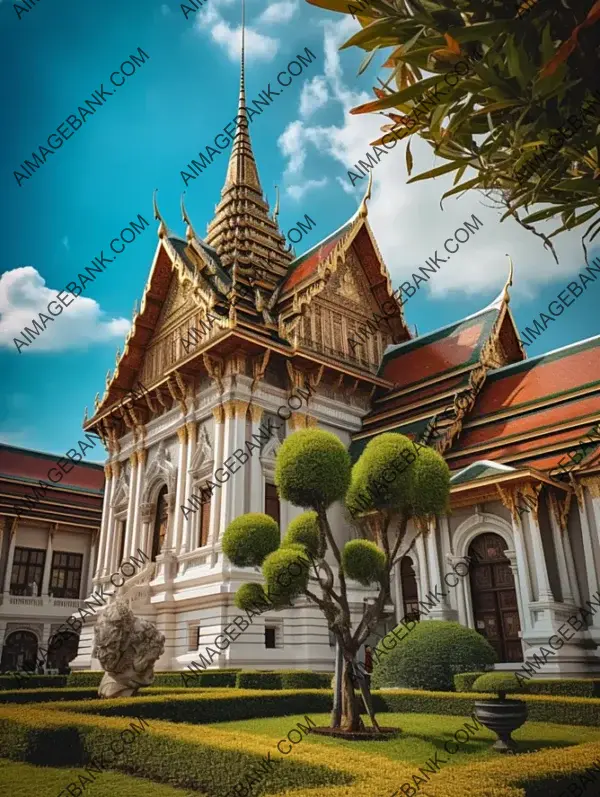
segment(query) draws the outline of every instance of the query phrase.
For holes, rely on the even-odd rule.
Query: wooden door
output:
[[[470,573],[471,591],[476,630],[484,636],[496,650],[500,662],[517,662],[523,660],[522,646],[519,635],[520,627],[517,598],[513,576],[509,561],[505,555],[506,543],[498,534],[486,533],[475,538],[469,549],[469,554],[476,558]]]

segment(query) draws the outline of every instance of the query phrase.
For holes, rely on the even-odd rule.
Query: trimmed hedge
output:
[[[205,671],[196,679],[197,685],[222,687],[235,685],[235,673],[239,672],[240,668]],[[67,687],[99,686],[104,673],[100,671],[77,671],[68,675]],[[193,678],[195,674],[188,670],[179,671],[157,672],[152,687],[182,687],[181,673],[183,672]]]
[[[0,692],[0,703],[12,704],[41,703],[59,701],[65,701],[98,699],[98,687],[66,687],[61,689],[38,689],[7,691]],[[187,691],[185,687],[143,687],[140,694],[175,694]]]
[[[470,692],[473,684],[478,677],[484,674],[482,670],[481,672],[471,672],[455,674],[453,679],[456,692]]]
[[[327,673],[297,670],[281,671],[281,685],[283,689],[330,689],[332,673]]]
[[[236,677],[236,687],[240,689],[272,689],[277,690],[282,688],[282,677],[280,673],[276,672],[244,671],[240,671]]]
[[[13,675],[0,675],[0,691],[8,690],[13,691],[19,689],[31,689],[45,687],[53,687],[57,688],[67,685],[68,675],[31,675],[24,673],[20,678]]]
[[[123,754],[111,755],[110,768],[148,779],[198,791],[210,797],[224,797],[254,768],[261,772],[261,779],[255,795],[281,790],[288,792],[300,787],[312,788],[353,783],[354,776],[328,767],[325,755],[317,756],[317,762],[309,761],[305,744],[288,757],[277,752],[276,743],[273,739],[254,738],[248,734],[227,732],[214,728],[179,726],[175,732],[166,722],[147,723],[140,719],[128,724],[122,719],[62,713],[45,709],[20,709],[0,708],[0,748],[5,756],[13,760],[26,761],[44,766],[65,766],[90,765],[94,759],[100,759],[113,743],[123,747],[122,735],[127,729],[132,737]],[[262,774],[267,752],[277,765]]]

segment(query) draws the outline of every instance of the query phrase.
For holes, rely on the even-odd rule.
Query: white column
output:
[[[107,480],[107,486],[106,507],[103,513],[101,531],[100,551],[97,572],[97,577],[103,577],[109,575],[111,554],[112,530],[114,522],[114,513],[113,502],[120,469],[120,464],[117,460],[111,464],[105,465],[105,473]]]
[[[415,546],[418,557],[420,576],[419,578],[421,589],[419,596],[419,601],[426,601],[426,596],[430,589],[427,558],[423,533],[421,531],[415,541]],[[421,607],[420,611],[423,611]],[[427,617],[427,615],[422,616]]]
[[[231,521],[246,512],[246,482],[249,477],[249,469],[245,466],[249,463],[240,463],[234,456],[233,464],[229,481],[230,487]],[[241,449],[244,453],[248,453],[245,447],[248,403],[241,401],[236,401],[236,416],[234,425],[233,446],[230,452],[230,456]]]
[[[58,524],[54,522],[51,526],[48,532],[46,554],[41,587],[39,594],[43,597],[48,597],[49,584],[51,575],[51,569],[53,554],[53,539],[54,533],[57,528]]]
[[[223,439],[223,445],[222,462],[219,467],[225,468],[223,464],[233,452],[235,449],[235,434],[237,402],[233,399],[224,404],[225,419]],[[220,489],[221,497],[220,527],[222,533],[225,530],[233,518],[232,509],[233,511],[232,486],[232,475],[230,472],[230,478],[222,484]],[[225,469],[221,471],[220,479],[223,480],[227,471]],[[215,471],[219,468],[216,466]],[[218,481],[215,477],[214,481]]]
[[[137,464],[137,474],[133,512],[132,530],[128,549],[124,550],[124,559],[130,558],[137,550],[140,545],[140,535],[141,531],[140,516],[140,508],[144,484],[145,465],[147,457],[147,450],[143,449],[136,452]]]
[[[401,576],[401,563],[399,560],[393,567],[390,574],[391,580],[391,584],[394,596],[393,601],[394,599],[396,623],[398,623],[402,620],[404,613],[404,603]]]
[[[3,590],[5,595],[9,594],[13,561],[14,557],[14,552],[16,541],[16,535],[18,523],[18,519],[16,516],[13,521],[9,534],[10,534],[10,539],[7,559],[7,563]]]
[[[458,620],[460,624],[470,628],[474,628],[474,620],[470,596],[470,590],[466,582],[468,577],[459,577],[457,573],[458,582],[456,586]],[[464,565],[464,557],[448,554],[447,560],[451,568],[460,562]]]
[[[90,544],[89,557],[86,579],[84,583],[85,587],[84,597],[92,594],[93,590],[93,575],[96,570],[99,550],[100,529],[96,529],[92,533]]]
[[[599,589],[599,573],[595,563],[594,548],[592,544],[592,534],[587,511],[585,491],[581,486],[577,485],[576,496],[579,513],[585,561],[585,567],[588,589],[591,598]]]
[[[556,557],[563,602],[573,604],[574,602],[574,594],[569,576],[564,545],[564,533],[566,529],[561,529],[557,515],[559,511],[556,496],[549,493],[547,499],[549,517]]]
[[[515,544],[515,555],[518,577],[518,583],[521,595],[521,604],[523,609],[522,624],[522,635],[532,630],[531,614],[530,605],[533,601],[533,593],[530,576],[527,553],[524,542],[524,530],[521,522],[519,516],[515,517],[513,513],[512,518],[512,527]]]
[[[527,525],[534,555],[534,565],[537,578],[538,588],[538,601],[545,601],[554,602],[555,598],[552,592],[542,540],[537,511],[535,506],[530,511],[522,514],[527,517]]]
[[[251,460],[249,464],[250,470],[250,504],[249,511],[255,513],[260,513],[264,512],[264,503],[265,481],[262,470],[259,450],[253,450]],[[251,416],[251,435],[259,436],[259,430],[263,412],[263,407],[253,404],[250,408]],[[256,445],[256,438],[251,437],[251,442]]]
[[[185,466],[185,483],[183,495],[182,504],[189,507],[189,500],[192,496],[193,482],[193,478],[191,472],[191,468],[197,445],[197,423],[194,421],[190,421],[186,424],[188,441],[187,450],[187,456]],[[194,520],[201,509],[196,512],[189,513],[187,517],[183,517],[183,512],[179,509],[183,518],[183,531],[182,542],[178,553],[182,554],[190,551],[194,548],[193,539]]]
[[[108,521],[109,507],[109,503],[113,485],[112,472],[112,468],[110,463],[104,464],[105,482],[100,532],[100,537],[98,543],[98,550],[97,561],[94,576],[95,579],[99,578],[102,574],[103,561],[106,547],[108,542],[106,530]]]
[[[210,480],[214,482],[214,471],[222,466],[224,445],[224,407],[220,405],[213,408],[214,424],[214,456],[213,473]],[[218,488],[212,491],[210,514],[210,526],[207,544],[214,544],[219,540],[222,493],[222,489]]]
[[[130,479],[130,489],[128,503],[125,533],[125,539],[123,549],[123,562],[128,558],[128,552],[130,548],[134,532],[133,523],[134,525],[134,510],[137,491],[137,474],[138,472],[136,451],[129,456],[131,478]],[[118,569],[122,562],[116,561],[114,566]]]
[[[152,542],[152,522],[154,518],[155,510],[154,505],[150,503],[140,505],[140,514],[142,525],[140,545],[145,554],[149,557],[151,556]]]
[[[178,465],[174,515],[172,524],[173,528],[172,540],[169,547],[175,555],[180,549],[184,517],[180,507],[183,503],[183,497],[185,493],[187,453],[187,429],[184,423],[177,431],[179,446]]]
[[[514,579],[518,613],[519,615],[521,629],[520,634],[521,639],[522,639],[526,624],[525,620],[528,613],[528,607],[523,605],[523,599],[520,582],[519,572],[517,564],[517,556],[515,550],[505,550],[505,554],[510,563],[510,569]]]

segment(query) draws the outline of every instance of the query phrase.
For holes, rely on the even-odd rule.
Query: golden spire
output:
[[[195,232],[186,210],[184,203],[185,190],[181,196],[181,207],[182,219],[186,225],[186,240],[191,241],[195,236]]]
[[[276,224],[278,218],[280,206],[279,197],[279,189],[277,185],[275,185],[275,191],[276,197],[275,206],[273,212],[273,220]]]
[[[509,275],[506,283],[503,290],[503,300],[506,304],[510,304],[510,298],[509,289],[513,284],[513,280],[514,268],[512,260],[509,254],[505,254],[509,259]]]
[[[84,411],[83,424],[85,425],[87,422],[89,418],[88,417],[88,407],[86,406]]]
[[[267,263],[268,275],[273,288],[285,273],[292,258],[285,250],[285,239],[278,228],[276,220],[270,217],[268,204],[264,198],[252,147],[249,131],[249,122],[261,110],[246,106],[245,85],[245,5],[242,1],[240,81],[238,106],[237,127],[232,146],[225,182],[214,220],[209,224],[205,241],[216,250],[225,269],[229,272],[236,264],[238,277],[242,279],[256,267],[257,263]]]
[[[372,170],[370,170],[367,188],[359,209],[358,214],[359,218],[366,218],[368,214],[368,210],[367,203],[371,197],[372,185]]]
[[[167,233],[167,227],[159,211],[156,198],[158,189],[155,189],[153,196],[153,202],[154,218],[160,222],[158,230],[158,237],[160,238],[164,237]]]

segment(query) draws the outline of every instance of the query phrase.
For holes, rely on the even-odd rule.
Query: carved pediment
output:
[[[176,483],[177,469],[171,460],[170,455],[166,448],[164,441],[160,441],[156,453],[146,471],[144,492],[142,498],[142,503],[152,503],[152,497],[158,485],[166,484],[168,488],[168,493],[174,496],[176,489]]]
[[[200,427],[198,441],[197,449],[193,457],[189,471],[194,476],[204,473],[208,468],[212,469],[212,464],[214,460],[214,456],[212,446],[209,439],[206,426]]]
[[[129,477],[124,468],[122,469],[115,487],[115,490],[113,495],[112,504],[113,508],[127,503],[129,499],[130,485]]]

